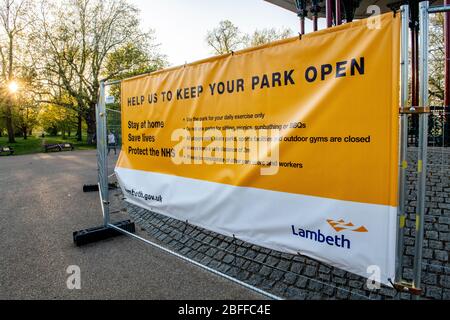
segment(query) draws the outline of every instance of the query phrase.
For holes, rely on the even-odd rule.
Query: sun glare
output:
[[[11,93],[16,93],[18,91],[19,87],[18,83],[14,81],[13,81],[9,83],[8,88]]]

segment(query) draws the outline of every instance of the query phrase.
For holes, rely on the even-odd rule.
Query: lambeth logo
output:
[[[363,226],[356,227],[352,222],[348,222],[348,223],[343,220],[336,221],[328,218],[327,223],[340,235],[328,235],[324,233],[319,229],[317,231],[313,231],[300,228],[293,225],[291,226],[292,230],[292,235],[298,237],[316,242],[323,244],[327,244],[329,246],[333,246],[346,249],[351,249],[351,240],[345,237],[345,235],[340,231],[348,231],[360,233],[364,233],[368,232],[367,228]]]
[[[343,220],[336,221],[331,219],[328,219],[327,221],[330,225],[336,232],[340,232],[344,230],[349,230],[355,232],[362,232],[360,233],[368,232],[368,231],[364,226],[356,227],[355,226],[352,222],[347,223]]]

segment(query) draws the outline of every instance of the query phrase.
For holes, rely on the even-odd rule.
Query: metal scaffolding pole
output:
[[[335,24],[337,25],[341,25],[342,23],[342,15],[341,0],[335,0],[336,8],[336,20]]]
[[[418,88],[419,81],[418,76],[419,78],[419,56],[418,52],[419,48],[418,42],[419,28],[419,3],[415,1],[410,1],[410,13],[411,45],[411,69],[412,77],[411,90],[411,94],[412,106],[417,107],[419,104],[419,86]],[[410,133],[412,134],[413,140],[408,142],[416,144],[418,140],[418,115],[414,113],[411,117],[411,126],[413,130]]]
[[[430,13],[437,13],[446,12],[450,12],[450,1],[446,0],[444,1],[444,5],[440,6],[434,6],[429,8],[428,11]]]
[[[419,140],[417,172],[418,172],[418,187],[417,202],[416,225],[415,253],[414,264],[414,288],[420,288],[421,284],[422,262],[425,214],[426,208],[426,189],[427,167],[428,130],[428,113],[425,111],[419,114]],[[419,97],[420,107],[425,108],[428,106],[428,42],[429,14],[428,10],[429,6],[429,1],[424,1],[419,3],[419,22],[420,26],[419,43]]]
[[[416,26],[413,25],[411,29],[411,33],[412,43],[411,47],[412,73],[412,105],[416,108],[419,104],[419,97],[418,92],[419,94],[418,83],[419,83],[418,78],[418,58],[417,60],[418,52],[418,45],[417,40],[419,32]]]
[[[408,133],[408,113],[402,113],[400,120],[400,158],[399,191],[398,227],[399,226],[397,238],[397,256],[396,281],[402,282],[403,261],[404,241],[404,229],[406,221],[406,175],[408,166],[407,157]],[[401,105],[402,109],[407,108],[409,96],[409,77],[408,73],[409,69],[409,6],[404,4],[401,8],[402,19],[401,32]]]
[[[300,34],[303,35],[305,34],[305,18],[307,15],[306,4],[305,0],[296,0],[295,3],[297,11],[297,14],[299,18],[300,22]]]
[[[320,11],[320,8],[318,0],[312,0],[312,5],[310,10],[312,14],[313,27],[313,31],[315,32],[318,31],[318,15]]]
[[[327,28],[331,28],[333,23],[333,15],[332,0],[326,0],[326,16]]]

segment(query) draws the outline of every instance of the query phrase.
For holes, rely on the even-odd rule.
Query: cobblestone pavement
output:
[[[368,291],[364,278],[330,266],[303,256],[296,256],[278,252],[257,246],[196,227],[190,226],[184,223],[128,204],[128,212],[138,225],[147,232],[150,238],[177,252],[203,264],[281,297],[289,299],[412,299],[411,295],[406,293],[398,293],[393,289],[385,287],[375,291]],[[450,239],[450,149],[432,148],[429,153],[429,167],[427,187],[427,209],[423,258],[422,279],[423,297],[427,299],[450,299],[450,267],[449,263]],[[416,149],[410,148],[409,153],[407,220],[406,224],[403,277],[407,280],[411,280],[413,275],[412,270],[414,251],[416,193]]]

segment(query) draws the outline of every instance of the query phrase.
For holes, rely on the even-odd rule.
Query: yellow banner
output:
[[[286,40],[122,81],[122,133],[123,147],[117,167],[152,172],[236,186],[365,203],[397,206],[399,77],[399,43],[400,17],[389,13],[381,16],[379,25],[369,24],[363,20],[307,35]],[[267,156],[256,161],[251,160],[253,147],[263,139],[268,134]],[[226,138],[244,132],[249,133],[243,144],[238,138]],[[269,167],[276,170],[268,175],[260,174]]]

